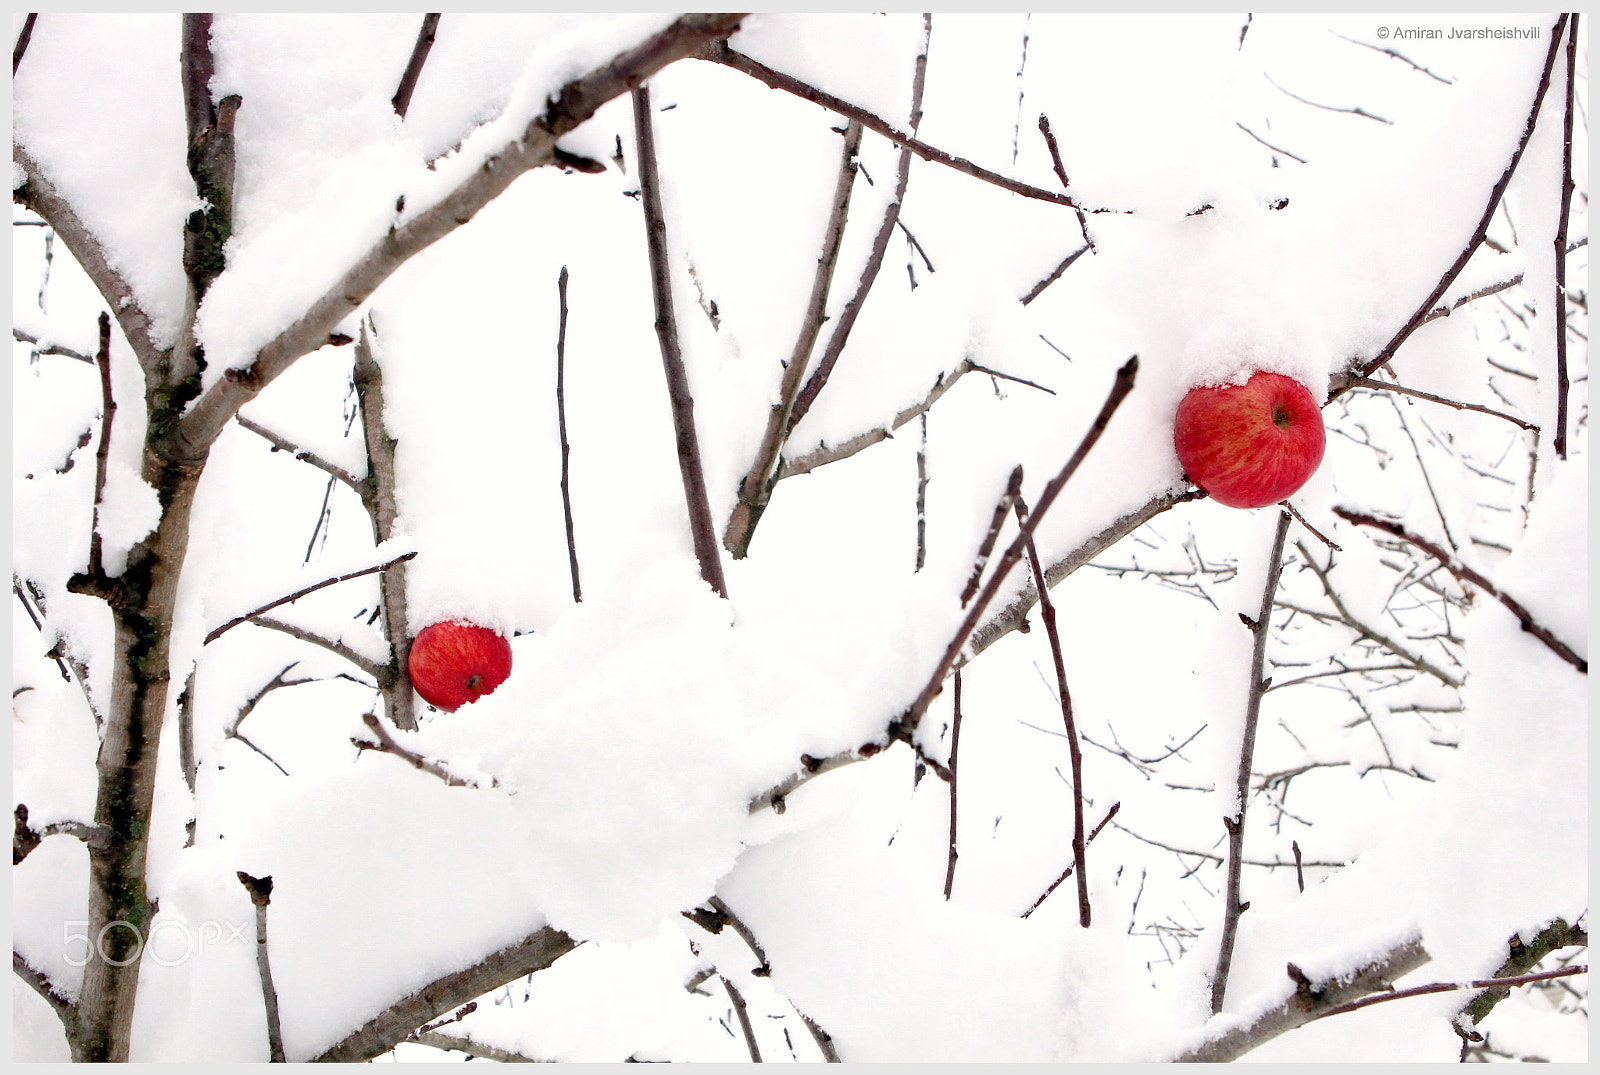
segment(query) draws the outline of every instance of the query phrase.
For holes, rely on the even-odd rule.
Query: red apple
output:
[[[493,691],[508,678],[513,657],[508,641],[495,631],[464,621],[454,620],[434,623],[421,630],[411,644],[408,664],[409,674],[416,692],[430,705],[450,712]]]
[[[1180,463],[1189,479],[1222,505],[1238,508],[1257,508],[1281,501],[1301,488],[1318,467],[1325,449],[1325,434],[1319,406],[1303,384],[1280,374],[1257,370],[1244,385],[1192,388],[1181,401],[1175,418],[1174,441]]]

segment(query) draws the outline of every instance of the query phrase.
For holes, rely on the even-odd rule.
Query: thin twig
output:
[[[1288,90],[1263,71],[1263,76],[1276,88],[1293,99],[1319,109],[1365,117],[1392,126],[1393,121],[1368,112],[1359,107],[1344,108],[1322,104],[1300,96]]]
[[[748,1013],[746,1003],[741,993],[727,976],[718,974],[730,998],[733,1010],[741,1027],[752,1063],[762,1063],[762,1058]]]
[[[424,13],[418,36],[396,92],[392,100],[392,105],[398,117],[404,119],[421,72],[434,43],[440,13]]]
[[[1297,888],[1298,892],[1304,893],[1305,887],[1302,860],[1302,853],[1297,841],[1291,840],[1291,848],[1295,861]]]
[[[957,829],[958,806],[957,789],[959,740],[962,717],[961,701],[962,687],[961,671],[957,670],[953,678],[953,711],[951,731],[951,743],[948,764],[951,776],[949,783],[949,814],[947,868],[944,881],[943,894],[945,901],[950,899],[958,856]]]
[[[694,404],[683,360],[673,305],[665,225],[652,124],[649,87],[646,83],[632,90],[640,185],[646,226],[656,331],[663,360],[675,434],[676,448],[693,542],[703,580],[721,597],[727,597],[717,538],[711,515],[694,420]]]
[[[840,1058],[830,1035],[804,1012],[796,1008],[796,1012],[812,1036],[827,1063],[841,1063]]]
[[[792,428],[803,387],[806,370],[822,326],[827,317],[826,308],[848,214],[862,132],[861,124],[851,121],[845,130],[831,207],[824,229],[809,296],[798,334],[783,370],[777,401],[768,411],[767,422],[750,468],[740,482],[736,504],[723,534],[723,545],[735,559],[743,558],[769,497],[785,439]]]
[[[1075,862],[1067,867],[1045,890],[1020,917],[1027,918],[1074,872]],[[1120,801],[1113,804],[1107,814],[1097,826],[1089,832],[1085,840],[1085,846],[1091,843],[1119,811]]]
[[[96,473],[94,493],[88,574],[95,579],[104,578],[102,540],[100,523],[106,485],[112,425],[117,407],[112,388],[110,344],[110,319],[107,313],[101,312],[98,319],[99,345],[96,354],[96,364],[99,370],[102,398],[101,429],[96,455]]]
[[[891,736],[912,743],[923,715],[952,668],[963,647],[1010,571],[1021,557],[1027,541],[1063,488],[1103,433],[1112,416],[1133,387],[1138,367],[1138,358],[1134,355],[1118,370],[1108,397],[1074,452],[1058,474],[1043,488],[1037,505],[1004,555],[952,639],[920,694],[891,727]]]
[[[1572,177],[1572,144],[1575,83],[1575,68],[1579,13],[1572,12],[1566,50],[1566,84],[1563,96],[1563,167],[1557,232],[1554,240],[1557,390],[1557,420],[1552,445],[1557,457],[1563,460],[1567,459],[1567,433],[1568,399],[1570,387],[1567,359],[1566,324],[1566,255],[1568,226],[1574,183]]]
[[[228,621],[208,633],[203,641],[207,644],[213,642],[225,632],[238,625],[284,604],[289,603],[323,588],[370,574],[387,570],[395,565],[412,559],[417,555],[416,551],[411,551],[382,563],[319,582],[273,601]]]
[[[870,112],[791,76],[777,71],[729,47],[720,39],[703,51],[702,58],[726,65],[753,77],[772,88],[788,92],[851,119],[903,146],[909,147],[917,156],[1026,197],[1092,213],[1116,213],[1124,210],[1081,206],[1069,196],[1033,186],[997,173],[930,145],[897,128]]]
[[[974,567],[962,592],[960,600],[964,609],[977,590],[1006,518],[1010,515],[1020,495],[1024,472],[1022,465],[1018,464],[1013,469],[1008,479],[1007,485],[995,507],[988,530],[982,540],[974,562]]]
[[[371,749],[393,755],[407,762],[417,769],[438,778],[448,786],[477,788],[481,786],[476,781],[456,775],[443,765],[425,757],[399,744],[389,732],[380,718],[370,712],[363,715],[363,723],[377,738],[376,742],[352,739],[352,743],[359,749]],[[491,787],[499,787],[499,781],[491,779]]]
[[[1336,552],[1342,551],[1342,547],[1334,542],[1313,525],[1309,523],[1287,498],[1280,503],[1281,507],[1288,512],[1309,532],[1331,550]]]
[[[926,507],[926,497],[929,478],[927,464],[928,423],[927,413],[923,412],[919,417],[920,439],[916,458],[917,478],[916,511],[916,548],[914,573],[921,571],[925,565],[927,548],[926,535],[927,528]]]
[[[1485,237],[1490,222],[1501,201],[1531,137],[1542,103],[1547,92],[1554,63],[1569,16],[1563,14],[1558,17],[1544,65],[1519,141],[1499,179],[1491,190],[1478,224],[1459,254],[1409,320],[1379,352],[1375,357],[1350,371],[1350,376],[1369,376],[1390,360],[1405,342],[1422,324],[1463,270]],[[1347,387],[1336,378],[1329,397],[1340,394]]]
[[[808,411],[831,375],[850,335],[868,294],[880,271],[894,228],[898,223],[909,180],[911,149],[903,142],[897,163],[895,190],[885,210],[867,260],[854,292],[841,311],[817,366],[796,398],[787,429],[791,432]],[[922,37],[914,68],[908,128],[914,132],[920,126],[931,29],[931,13],[925,13]],[[859,128],[859,120],[854,120],[851,128]]]
[[[271,875],[257,878],[238,870],[236,875],[249,894],[255,908],[256,928],[256,959],[263,997],[267,1027],[270,1061],[274,1063],[285,1063],[277,993],[273,984],[269,957],[267,931],[267,911],[273,886]]]
[[[1077,881],[1080,927],[1089,928],[1091,920],[1091,909],[1088,897],[1082,773],[1082,756],[1064,664],[1064,657],[1058,630],[1054,605],[1050,598],[1036,546],[1030,534],[1026,543],[1027,557],[1031,566],[1039,599],[1040,616],[1045,628],[1052,655],[1069,751],[1074,802],[1074,821],[1072,843]],[[1014,505],[1019,525],[1025,525],[1028,513],[1025,502],[1019,497]]]
[[[1041,113],[1038,120],[1038,127],[1046,143],[1051,159],[1053,169],[1065,192],[1070,190],[1070,184],[1058,143],[1054,135],[1046,115]],[[1086,216],[1082,209],[1078,209],[1076,214],[1087,249],[1091,254],[1096,252],[1095,243],[1088,229]]]
[[[1583,674],[1587,675],[1587,661],[1536,621],[1521,603],[1503,592],[1482,574],[1456,560],[1437,544],[1412,533],[1400,524],[1335,505],[1333,512],[1350,522],[1383,530],[1423,550],[1444,566],[1456,579],[1476,585],[1504,605],[1518,620],[1522,629],[1531,634],[1548,648]]]
[[[1411,652],[1398,642],[1356,618],[1343,602],[1328,576],[1333,563],[1326,569],[1316,562],[1302,542],[1297,541],[1297,549],[1318,579],[1338,614],[1338,620],[1406,662],[1419,671],[1432,675],[1448,686],[1459,689],[1464,682],[1419,655]],[[1294,609],[1294,605],[1280,601],[1283,607]],[[1315,616],[1310,610],[1299,610]]]
[[[1394,392],[1442,404],[1457,410],[1470,410],[1501,418],[1529,431],[1538,432],[1540,428],[1535,424],[1506,413],[1477,404],[1465,403],[1396,384],[1363,376],[1356,376],[1349,379],[1348,384],[1352,388],[1360,387]]]
[[[255,615],[248,620],[251,624],[282,633],[325,649],[347,660],[369,676],[377,683],[382,683],[386,677],[387,669],[382,665],[364,656],[342,642],[266,615]]]
[[[1262,138],[1243,124],[1236,121],[1235,126],[1263,146],[1275,152],[1283,155],[1303,164],[1308,163],[1306,159],[1271,143]]]
[[[36,354],[68,357],[87,364],[94,364],[96,360],[93,355],[86,354],[61,345],[52,343],[35,349]],[[13,326],[13,340],[36,345],[40,344],[40,338],[34,334]]]
[[[868,430],[837,444],[820,443],[814,448],[796,457],[784,459],[778,469],[777,480],[803,474],[827,464],[851,457],[868,447],[891,437],[893,433],[908,422],[929,410],[950,388],[959,378],[972,370],[970,362],[963,360],[954,370],[940,374],[926,396],[897,413],[891,421],[882,426]]]
[[[243,414],[235,414],[235,420],[240,426],[261,437],[273,445],[274,449],[289,453],[295,460],[305,462],[323,471],[357,492],[361,492],[365,480],[357,478],[348,471],[312,452],[299,447],[287,439],[256,422]]]
[[[30,41],[35,25],[38,13],[28,13],[14,45],[13,58],[13,76],[15,76]]]
[[[1582,964],[1554,970],[1506,978],[1492,978],[1467,982],[1435,983],[1369,996],[1343,1004],[1317,1014],[1314,1018],[1319,1019],[1350,1012],[1379,1003],[1437,993],[1473,989],[1507,988],[1569,976],[1587,973],[1587,964]]]
[[[1027,305],[1036,299],[1052,284],[1077,260],[1092,249],[1090,244],[1086,244],[1068,255],[1047,276],[1042,279],[1020,300],[1022,305]]]
[[[556,374],[556,399],[561,458],[560,488],[562,499],[574,603],[581,603],[582,597],[572,509],[569,486],[569,465],[570,447],[567,434],[564,387],[566,330],[568,318],[567,289],[569,275],[567,266],[563,264],[558,277],[559,315]]]
[[[1218,961],[1211,985],[1211,1009],[1213,1016],[1221,1012],[1225,997],[1239,916],[1249,905],[1240,899],[1245,822],[1250,790],[1250,780],[1260,704],[1269,682],[1265,675],[1265,655],[1274,600],[1282,567],[1282,556],[1291,516],[1285,511],[1280,513],[1268,562],[1266,581],[1257,619],[1247,624],[1254,635],[1251,674],[1236,785],[1236,814],[1223,818],[1229,839],[1227,883],[1224,899],[1224,914]]]
[[[995,378],[1037,389],[1051,395],[1056,395],[1055,390],[1022,377],[1000,371],[974,363],[969,363],[972,371],[982,373]]]
[[[1347,42],[1367,48],[1403,62],[1416,71],[1427,75],[1440,83],[1448,85],[1452,84],[1454,80],[1440,76],[1428,69],[1417,64],[1395,50],[1378,46],[1351,38],[1330,29],[1329,32]]]

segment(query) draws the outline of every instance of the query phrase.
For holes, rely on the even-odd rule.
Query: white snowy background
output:
[[[549,924],[585,943],[547,970],[498,991],[448,1032],[543,1060],[747,1060],[724,990],[683,984],[712,964],[746,995],[764,1059],[818,1058],[796,1009],[828,1030],[845,1060],[1156,1060],[1204,1034],[1251,643],[1277,513],[1181,503],[1054,588],[1084,759],[1087,822],[1121,808],[1088,853],[1094,926],[1079,929],[1072,881],[1019,917],[1070,862],[1073,794],[1045,632],[1011,633],[964,670],[954,891],[944,899],[950,790],[900,746],[807,783],[779,814],[746,806],[798,765],[874,739],[920,690],[962,616],[957,598],[1007,474],[1020,461],[1030,502],[1076,446],[1125,359],[1140,355],[1137,385],[1037,533],[1047,562],[1183,480],[1169,438],[1172,411],[1187,388],[1268,367],[1324,395],[1335,373],[1377,354],[1465,245],[1522,131],[1555,20],[1547,15],[1385,18],[1387,25],[1534,27],[1534,40],[1379,40],[1379,18],[1265,15],[1243,16],[935,15],[921,139],[1028,183],[1059,190],[1036,120],[1049,115],[1077,198],[1097,246],[1026,307],[1020,297],[1084,241],[1076,214],[917,160],[900,218],[933,267],[898,234],[837,371],[790,445],[835,444],[892,419],[965,359],[1053,390],[967,372],[926,416],[926,564],[915,572],[918,422],[847,460],[778,483],[746,560],[725,559],[729,601],[701,583],[687,527],[651,305],[630,103],[614,100],[561,145],[609,165],[601,176],[537,169],[386,282],[369,303],[398,454],[402,538],[379,552],[355,495],[235,424],[211,451],[182,580],[174,684],[195,660],[197,793],[184,787],[172,728],[163,738],[149,871],[162,922],[143,966],[134,1060],[263,1060],[267,1052],[249,901],[234,871],[272,876],[271,953],[289,1059],[312,1057],[406,993]],[[1309,971],[1347,971],[1419,930],[1432,961],[1400,986],[1491,974],[1511,937],[1587,910],[1587,680],[1522,630],[1503,606],[1435,571],[1431,605],[1409,559],[1331,513],[1336,504],[1389,516],[1455,550],[1587,656],[1586,307],[1572,301],[1569,457],[1504,418],[1366,390],[1330,403],[1328,457],[1293,505],[1340,549],[1329,574],[1350,617],[1385,628],[1448,675],[1337,671],[1397,664],[1344,626],[1309,562],[1327,568],[1330,550],[1300,522],[1291,527],[1254,768],[1247,869],[1227,1013],[1281,1000],[1287,958]],[[235,232],[198,322],[213,378],[243,363],[383,233],[400,194],[415,211],[467,173],[564,82],[663,26],[671,16],[446,15],[404,121],[389,103],[417,30],[417,15],[218,15],[214,95],[240,94]],[[728,517],[798,330],[838,166],[840,118],[722,66],[683,60],[651,79],[674,283],[713,517]],[[95,728],[81,692],[44,653],[58,642],[108,691],[110,626],[99,603],[64,589],[87,561],[100,395],[94,367],[42,349],[93,353],[98,294],[42,227],[12,230],[14,351],[12,572],[51,598],[42,632],[13,600],[13,794],[36,826],[93,816]],[[197,199],[185,166],[176,15],[43,15],[13,85],[13,133],[72,203],[169,338],[182,305],[181,230]],[[248,624],[203,647],[205,632],[280,595],[409,550],[410,629],[458,616],[513,634],[514,672],[497,692],[452,714],[430,713],[407,744],[483,785],[460,789],[351,742],[377,693],[337,655]],[[1552,427],[1562,64],[1545,108],[1489,238],[1445,301],[1522,273],[1522,283],[1423,327],[1393,359],[1400,383]],[[752,15],[731,45],[903,126],[923,20],[897,15]],[[1383,1003],[1288,1034],[1250,1059],[1454,1060],[1461,1044],[1447,1023],[1466,993]],[[355,473],[366,467],[346,346],[301,358],[242,414]],[[84,847],[50,837],[13,873],[13,948],[71,992],[87,883]],[[143,384],[120,335],[112,347],[117,409],[102,526],[109,567],[155,522],[155,496],[139,479]],[[1498,1050],[1552,1060],[1586,1060],[1586,978],[1512,996],[1484,1026]],[[829,311],[852,291],[894,179],[896,147],[868,132]],[[370,575],[278,611],[383,661]],[[570,272],[565,393],[582,604],[571,600],[555,405],[556,278]],[[15,1059],[66,1058],[50,1009],[19,982],[13,1004]],[[1569,244],[1587,239],[1587,37],[1580,39]],[[711,937],[680,915],[718,895],[765,948],[771,977],[730,930]],[[929,753],[948,756],[949,684],[925,721]],[[282,671],[314,682],[267,693],[231,738],[241,706]],[[1568,293],[1586,298],[1587,246],[1567,260]]]

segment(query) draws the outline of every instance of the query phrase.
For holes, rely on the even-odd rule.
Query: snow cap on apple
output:
[[[512,655],[509,642],[496,631],[462,620],[447,620],[431,624],[418,633],[411,645],[408,668],[413,687],[428,704],[449,712],[492,692],[508,678],[511,669]]]
[[[1220,504],[1237,508],[1257,508],[1281,501],[1301,488],[1319,466],[1326,445],[1320,407],[1304,385],[1282,374],[1258,370],[1244,383],[1191,389],[1179,404],[1174,425],[1174,444],[1186,476]]]

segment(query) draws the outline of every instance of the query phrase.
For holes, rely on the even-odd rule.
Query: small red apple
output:
[[[508,678],[513,656],[508,641],[495,631],[465,621],[453,620],[431,624],[418,633],[411,646],[408,667],[413,687],[426,703],[449,712],[492,692]]]
[[[1299,490],[1319,466],[1325,447],[1325,433],[1319,406],[1303,384],[1280,374],[1257,370],[1244,385],[1192,388],[1180,402],[1175,419],[1174,441],[1178,457],[1188,478],[1221,504],[1237,508],[1256,508],[1279,502]]]

